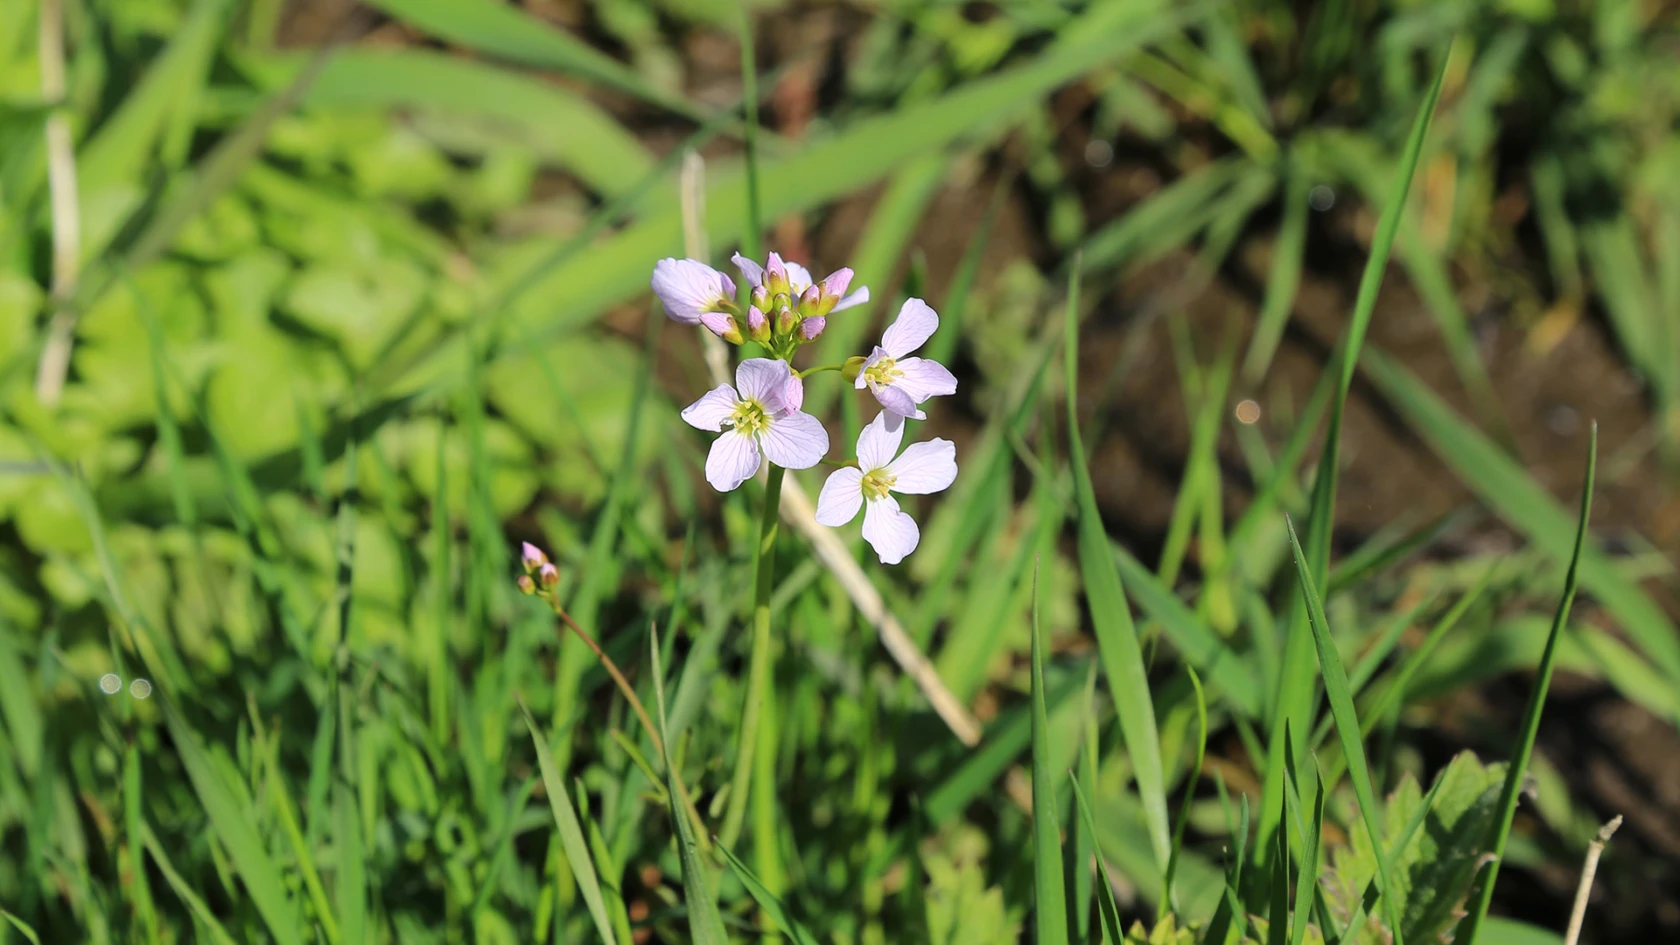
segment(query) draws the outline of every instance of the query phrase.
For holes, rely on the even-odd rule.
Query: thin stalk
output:
[[[742,714],[736,763],[732,777],[728,805],[719,839],[724,847],[733,848],[741,830],[750,788],[759,731],[759,718],[768,693],[771,673],[770,606],[774,568],[773,547],[778,530],[780,497],[785,469],[770,464],[767,480],[758,541],[754,549],[755,588],[752,643],[749,667],[748,693]],[[765,745],[766,751],[774,751],[774,745]],[[761,874],[765,864],[758,863]]]
[[[661,757],[665,756],[663,740],[634,689],[612,659],[604,651],[591,635],[578,625],[554,597],[545,597],[554,613],[596,656],[631,706],[657,754]],[[707,848],[709,844],[704,824],[680,777],[674,771],[670,773],[670,781],[676,785],[679,801],[695,827],[702,849]]]

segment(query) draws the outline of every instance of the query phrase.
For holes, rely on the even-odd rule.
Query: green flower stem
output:
[[[774,580],[773,548],[779,525],[779,501],[785,469],[771,464],[768,474],[758,541],[754,548],[755,587],[752,644],[748,677],[748,691],[742,714],[736,764],[732,775],[728,804],[719,840],[724,847],[733,848],[742,828],[748,796],[755,780],[752,776],[759,742],[761,712],[768,699],[771,677],[770,601]],[[762,834],[773,827],[773,797],[766,796],[761,804],[755,806],[755,832]],[[757,864],[761,881],[780,883],[779,869],[768,869],[761,855]],[[763,746],[766,754],[773,753],[776,747],[768,738]],[[761,854],[765,848],[761,839],[757,847]]]
[[[833,371],[837,372],[845,370],[845,363],[818,366],[799,371],[794,372],[795,376],[801,378],[807,377],[811,375],[827,371]]]

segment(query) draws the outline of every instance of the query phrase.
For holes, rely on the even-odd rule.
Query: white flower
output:
[[[701,430],[723,431],[710,450],[706,465],[707,482],[723,493],[733,490],[756,473],[763,458],[784,468],[801,469],[812,467],[828,452],[828,435],[821,422],[789,403],[792,372],[786,361],[762,358],[745,360],[738,366],[735,386],[720,385],[681,412],[683,420]]]
[[[938,327],[938,315],[921,299],[913,298],[906,300],[893,324],[886,329],[881,342],[866,359],[855,381],[856,389],[868,388],[887,412],[898,418],[925,419],[925,415],[917,406],[933,396],[954,394],[958,382],[948,369],[934,360],[907,356],[925,343]]]
[[[657,261],[651,281],[652,290],[663,304],[669,317],[681,323],[691,325],[701,323],[705,315],[718,315],[731,305],[736,291],[733,281],[726,275],[697,260],[667,258]],[[707,327],[722,335],[716,324],[708,323]]]
[[[834,528],[849,523],[866,504],[862,533],[884,564],[897,564],[915,549],[919,541],[919,529],[911,516],[901,510],[892,494],[931,494],[948,488],[957,474],[954,444],[942,438],[913,444],[897,456],[904,430],[902,420],[885,411],[861,431],[857,444],[858,468],[844,468],[831,473],[820,493],[815,518],[820,523]]]

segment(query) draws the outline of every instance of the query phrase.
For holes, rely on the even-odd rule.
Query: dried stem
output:
[[[69,123],[61,105],[66,93],[63,11],[61,0],[41,0],[38,35],[42,96],[53,109],[44,124],[52,227],[53,265],[51,296],[52,317],[38,367],[35,390],[38,400],[49,407],[56,404],[62,392],[69,367],[76,317],[70,303],[77,283],[81,247],[75,159]]]
[[[1623,822],[1623,816],[1617,815],[1600,829],[1587,851],[1570,919],[1564,939],[1564,945],[1576,945],[1580,934],[1593,882],[1601,855],[1610,838]]]

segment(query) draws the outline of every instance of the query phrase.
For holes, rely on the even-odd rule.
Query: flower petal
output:
[[[848,309],[868,302],[870,298],[870,290],[866,287],[862,287],[840,299],[830,311],[830,314]]]
[[[728,384],[712,389],[680,413],[683,420],[698,429],[709,431],[719,431],[732,414],[739,399],[735,389]]]
[[[903,389],[916,403],[920,404],[932,396],[954,394],[957,388],[957,380],[948,369],[939,363],[930,359],[912,357],[896,361],[895,366],[903,375],[893,379],[893,386]]]
[[[880,345],[895,359],[902,358],[921,346],[936,330],[939,322],[937,314],[926,302],[918,298],[911,298],[906,300],[893,324],[886,329]]]
[[[724,432],[712,445],[706,464],[706,477],[709,483],[720,492],[731,492],[756,473],[761,463],[759,446],[750,435],[730,430]]]
[[[816,521],[826,526],[837,527],[847,524],[855,518],[863,501],[861,485],[862,472],[850,467],[836,470],[826,480],[819,495],[815,515]]]
[[[803,379],[796,374],[790,374],[784,399],[784,413],[795,413],[800,411],[803,403],[804,391]]]
[[[894,478],[892,491],[904,494],[928,494],[942,491],[950,486],[958,472],[954,444],[942,438],[937,438],[930,441],[915,443],[905,449],[902,455],[888,465],[888,474]]]
[[[865,473],[888,466],[897,454],[904,434],[904,425],[900,419],[884,411],[861,430],[856,445],[856,453],[860,470]]]
[[[896,501],[890,495],[878,500],[870,501],[865,510],[862,534],[874,549],[883,564],[897,564],[915,549],[919,541],[919,529],[910,515],[901,511]]]
[[[804,469],[815,465],[828,453],[829,441],[827,432],[820,421],[807,413],[795,412],[775,414],[765,429],[759,435],[759,441],[765,455],[771,462],[789,469]]]
[[[844,267],[829,274],[821,283],[821,291],[824,296],[841,296],[845,294],[855,274],[851,268]]]
[[[792,295],[796,298],[812,285],[813,281],[809,270],[799,263],[788,261],[784,263]]]
[[[756,288],[763,284],[764,269],[758,263],[735,252],[730,261],[737,267],[748,284]]]
[[[669,317],[684,324],[696,324],[703,313],[718,307],[718,303],[734,295],[734,286],[727,276],[696,260],[667,258],[656,263],[651,281],[651,288],[663,304]]]
[[[707,312],[700,315],[699,322],[714,334],[722,337],[729,331],[732,325],[732,316],[719,312]]]
[[[926,414],[918,408],[910,395],[896,384],[888,385],[875,385],[869,385],[872,392],[885,410],[900,417],[921,420],[926,420]]]
[[[744,360],[737,366],[736,385],[742,400],[751,399],[759,401],[768,413],[780,413],[785,406],[786,386],[791,374],[788,362],[777,359],[756,358]]]

